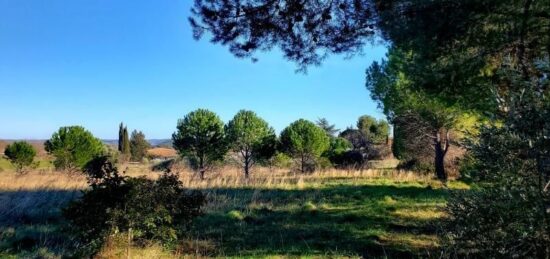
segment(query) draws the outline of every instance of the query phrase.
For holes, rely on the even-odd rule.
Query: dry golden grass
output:
[[[385,185],[387,181],[391,185],[402,183],[407,186],[422,185],[419,190],[428,185],[439,188],[431,176],[420,175],[413,172],[387,169],[349,170],[338,170],[334,169],[317,172],[313,174],[295,174],[286,169],[278,169],[255,167],[250,178],[246,179],[240,168],[230,167],[222,167],[207,173],[205,180],[200,180],[197,174],[188,169],[182,168],[177,173],[184,186],[191,189],[201,189],[209,196],[209,201],[203,210],[214,217],[238,208],[246,208],[241,212],[247,215],[255,211],[276,209],[278,211],[323,211],[323,213],[337,213],[357,209],[356,204],[338,203],[353,201],[354,197],[369,197],[362,193],[356,194],[353,190],[363,190],[365,185]],[[12,224],[49,224],[48,219],[60,218],[61,209],[69,202],[79,197],[87,185],[86,178],[82,175],[69,175],[49,170],[32,172],[20,176],[10,171],[0,173],[0,222]],[[144,248],[132,247],[128,248],[120,238],[115,238],[106,243],[97,258],[122,258],[129,252],[132,258],[194,258],[213,255],[220,256],[221,241],[193,237],[182,240],[176,251],[167,252],[159,245],[153,244]],[[393,211],[387,212],[400,221],[420,221],[435,220],[442,216],[440,211],[431,207],[420,208],[404,206],[404,201],[395,198],[389,192],[379,201],[372,201],[373,206],[383,202],[382,207],[398,207]],[[418,236],[407,234],[386,233],[380,235],[380,241],[389,244],[401,245],[418,249],[433,246],[437,241],[432,235]],[[144,177],[155,179],[163,173],[152,171],[149,165],[126,164],[118,166],[121,172],[130,177]],[[326,197],[329,203],[320,202],[322,188],[331,188],[339,185],[344,182],[347,187],[343,187]],[[285,192],[291,192],[301,190],[301,195],[294,197],[288,205],[279,204],[285,197]],[[392,191],[391,187],[381,187],[380,192]],[[368,214],[369,210],[361,207]]]
[[[189,170],[184,170],[177,173],[184,186],[188,188],[205,190],[221,188],[237,188],[241,187],[263,189],[302,189],[306,187],[312,187],[319,186],[329,181],[338,180],[350,180],[358,183],[362,180],[371,179],[388,178],[395,182],[430,181],[431,177],[419,175],[409,171],[383,170],[370,169],[366,170],[330,170],[320,171],[313,174],[300,174],[292,173],[285,169],[256,168],[249,179],[245,178],[240,169],[232,167],[226,167],[207,173],[205,180],[200,180],[197,174]],[[39,211],[45,208],[57,208],[80,195],[80,191],[88,187],[85,176],[78,174],[67,175],[69,174],[48,170],[50,171],[35,171],[22,175],[18,175],[13,172],[3,172],[0,177],[0,219],[15,218],[23,215],[36,213],[38,217],[43,214]],[[128,164],[119,166],[126,176],[135,177],[141,176],[154,179],[160,176],[161,172],[152,172],[149,166]],[[209,204],[215,207],[224,201],[219,201]]]
[[[178,156],[177,152],[175,149],[167,148],[152,148],[147,151],[147,153],[149,156],[162,158],[173,158]]]
[[[71,175],[59,172],[53,172],[42,173],[34,171],[23,175],[19,175],[12,172],[4,173],[0,175],[0,190],[5,191],[17,191],[40,190],[79,190],[87,187],[86,178],[82,175],[75,174]]]

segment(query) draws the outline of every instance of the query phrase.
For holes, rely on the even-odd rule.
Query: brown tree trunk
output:
[[[305,173],[305,158],[303,154],[301,156],[301,172],[302,174]]]
[[[245,174],[245,178],[248,179],[249,179],[250,163],[250,158],[246,157],[248,158],[245,158],[244,168]]]
[[[440,129],[435,133],[436,137],[434,138],[435,142],[434,144],[435,154],[435,159],[434,163],[436,176],[441,182],[446,183],[448,178],[445,168],[445,156],[448,150],[449,146],[449,133],[447,132],[444,141],[442,135],[442,129]]]
[[[203,180],[205,179],[204,176],[205,173],[204,160],[201,156],[199,159],[199,167],[200,179]]]

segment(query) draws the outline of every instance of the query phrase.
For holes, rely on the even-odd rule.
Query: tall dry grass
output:
[[[13,172],[4,172],[0,174],[0,222],[31,222],[44,220],[59,216],[60,208],[64,207],[68,202],[78,197],[87,186],[86,178],[82,175],[69,175],[61,172],[49,171],[36,171],[22,175],[18,175]],[[242,188],[251,189],[299,189],[321,185],[326,181],[343,180],[351,180],[360,184],[360,181],[367,179],[388,178],[395,182],[420,181],[429,181],[432,176],[423,176],[409,171],[383,170],[370,169],[366,170],[338,170],[334,169],[322,171],[311,174],[299,174],[290,172],[286,169],[255,168],[248,180],[239,168],[231,167],[223,167],[206,174],[206,179],[201,181],[196,173],[186,169],[176,172],[185,187],[192,189],[199,189],[208,192],[218,189]],[[120,167],[126,176],[135,177],[142,176],[155,179],[162,173],[151,171],[149,166],[143,165],[124,165]]]
[[[367,183],[371,180],[390,180],[395,183],[402,182],[433,182],[432,177],[420,175],[409,171],[400,171],[387,169],[351,170],[338,170],[334,169],[321,171],[311,174],[299,174],[290,172],[286,169],[255,167],[249,179],[245,178],[240,168],[232,167],[222,167],[207,173],[205,180],[200,180],[199,176],[191,170],[185,168],[175,171],[186,188],[201,190],[207,194],[209,203],[204,207],[205,212],[222,212],[238,208],[271,207],[270,201],[282,198],[277,196],[280,190],[297,190],[327,186],[344,180],[347,185],[351,182],[360,185]],[[85,176],[81,175],[70,175],[60,172],[39,170],[22,175],[18,175],[14,172],[0,172],[0,226],[4,228],[14,226],[12,232],[27,231],[28,226],[44,226],[44,232],[40,229],[31,231],[38,234],[45,243],[52,242],[65,238],[49,232],[49,226],[55,226],[62,219],[61,211],[66,204],[80,196],[82,191],[88,187]],[[181,249],[178,253],[200,257],[205,254],[209,254],[215,246],[202,239],[191,239],[182,241]],[[153,172],[150,166],[145,165],[127,164],[118,167],[127,177],[144,177],[155,179],[160,176],[162,172]],[[162,250],[160,246],[153,246],[145,248],[132,247],[130,252],[133,258],[170,258],[172,254]],[[113,240],[103,248],[98,258],[119,258],[126,253],[127,246],[119,244],[117,240]],[[297,204],[306,204],[316,193],[306,191],[307,195],[295,198],[304,199]],[[58,245],[60,250],[65,249],[64,241]]]

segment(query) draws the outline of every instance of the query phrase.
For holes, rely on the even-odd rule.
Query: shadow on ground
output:
[[[317,189],[313,188],[300,190],[231,188],[206,190],[213,201],[220,200],[231,206],[222,206],[214,208],[195,222],[193,235],[189,238],[212,241],[216,249],[205,255],[228,256],[253,256],[282,255],[301,256],[308,255],[317,256],[328,255],[361,256],[366,258],[379,257],[402,258],[427,257],[436,250],[435,225],[436,217],[429,214],[438,210],[446,199],[448,191],[415,186],[367,185],[356,186],[348,185],[336,185]],[[412,212],[413,216],[400,217],[398,211]],[[423,217],[414,217],[417,213]]]

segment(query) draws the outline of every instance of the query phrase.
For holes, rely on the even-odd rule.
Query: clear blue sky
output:
[[[308,74],[295,73],[296,65],[285,60],[276,51],[259,55],[259,63],[233,57],[225,47],[211,44],[206,38],[198,42],[192,39],[190,27],[187,21],[191,0],[136,1],[130,0],[0,0],[0,100],[1,106],[0,139],[46,139],[60,126],[82,125],[101,138],[117,138],[118,124],[123,120],[130,129],[140,129],[150,138],[169,138],[175,129],[177,119],[197,108],[206,108],[218,113],[225,122],[241,109],[252,109],[269,122],[278,132],[294,120],[301,118],[313,120],[323,116],[342,129],[354,123],[359,115],[369,114],[379,118],[383,117],[365,88],[365,69],[374,61],[383,58],[387,48],[380,46],[365,49],[365,55],[346,60],[343,56],[332,56],[320,67],[311,67]]]

